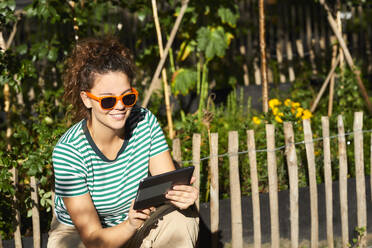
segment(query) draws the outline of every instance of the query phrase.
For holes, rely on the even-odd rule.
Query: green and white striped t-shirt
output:
[[[102,154],[93,141],[86,126],[86,120],[83,120],[73,126],[61,137],[53,151],[53,163],[55,178],[55,213],[59,221],[67,225],[74,225],[65,206],[62,198],[77,196],[89,193],[91,196],[101,222],[104,227],[110,226],[114,226],[124,221],[127,217],[131,202],[135,197],[138,187],[139,181],[148,176],[148,164],[151,157],[168,150],[168,146],[156,118],[149,110],[138,107],[134,107],[125,125],[126,134],[124,143],[115,160],[109,160]]]

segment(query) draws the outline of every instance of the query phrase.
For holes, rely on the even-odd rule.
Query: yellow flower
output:
[[[293,108],[297,108],[300,107],[300,103],[298,102],[292,102],[292,106]]]
[[[284,113],[283,112],[279,112],[277,115],[281,117],[285,116],[284,115]]]
[[[272,110],[275,106],[282,104],[281,103],[278,99],[274,98],[275,99],[271,99],[269,102],[269,106]]]
[[[290,99],[286,99],[284,102],[285,106],[291,106],[292,101]]]
[[[283,122],[281,118],[279,116],[275,116],[275,120],[279,123],[282,123]]]
[[[297,109],[296,118],[302,117],[301,116],[304,111],[304,109],[300,107],[298,108]]]
[[[274,115],[277,115],[279,111],[280,110],[276,107],[272,108],[272,111]]]
[[[257,125],[258,125],[262,122],[261,121],[258,117],[254,116],[253,118],[253,122]]]
[[[303,111],[303,114],[302,119],[310,119],[312,117],[312,113],[308,110],[307,109]]]

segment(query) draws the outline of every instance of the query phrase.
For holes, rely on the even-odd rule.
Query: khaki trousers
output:
[[[152,213],[150,218],[145,223],[123,247],[124,248],[169,248],[173,247],[182,248],[188,248],[195,247],[198,236],[199,228],[199,220],[197,212],[192,208],[182,211],[177,209],[171,205],[163,205],[165,206],[158,207],[156,211]],[[75,227],[68,226],[60,223],[54,218],[53,218],[49,235],[47,248],[85,248]]]

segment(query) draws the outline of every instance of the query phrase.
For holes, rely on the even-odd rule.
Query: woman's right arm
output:
[[[94,206],[90,195],[88,193],[78,196],[63,198],[65,206],[66,206],[70,216],[78,231],[83,242],[87,248],[106,247],[121,247],[130,239],[141,226],[145,220],[149,218],[150,213],[150,209],[139,211],[133,210],[133,201],[128,214],[128,219],[117,226],[106,228],[102,228],[98,215]]]

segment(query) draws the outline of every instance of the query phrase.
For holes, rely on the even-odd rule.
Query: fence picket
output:
[[[278,189],[277,168],[275,150],[275,130],[274,125],[270,124],[266,124],[267,153],[268,176],[269,184],[270,213],[271,225],[271,248],[279,248],[280,246],[279,220],[278,207]]]
[[[339,146],[338,145],[339,158],[339,179],[340,201],[341,222],[342,238],[342,247],[347,248],[349,241],[348,234],[349,236],[348,225],[348,216],[347,193],[347,177],[348,171],[347,164],[346,145],[344,127],[343,120],[341,114],[338,117],[338,140]]]
[[[230,185],[230,190],[231,198],[230,196],[231,208],[231,221],[232,243],[232,247],[237,248],[243,248],[243,234],[242,219],[241,200],[241,196],[239,170],[238,147],[238,131],[230,131],[228,134],[228,141],[229,163]]]
[[[306,152],[307,160],[308,164],[309,184],[310,188],[311,222],[311,248],[318,248],[318,229],[319,225],[318,220],[318,202],[317,198],[318,198],[316,178],[316,171],[315,162],[314,147],[312,133],[309,119],[305,119],[303,122],[304,136]]]
[[[362,131],[363,125],[363,112],[355,112],[354,115],[354,123],[353,127],[354,135],[354,144],[355,166],[356,187],[357,203],[357,220],[359,228],[365,228],[365,233],[362,235],[360,243],[361,247],[366,247],[367,221],[366,223],[367,217],[366,201],[365,186],[364,159],[363,156],[363,135]]]
[[[172,147],[173,157],[174,161],[178,163],[179,166],[183,165],[181,164],[182,160],[181,149],[180,139],[178,138],[174,138],[176,139],[173,139],[172,143]]]
[[[323,145],[324,159],[324,178],[325,184],[326,206],[326,212],[327,240],[328,248],[334,248],[333,227],[333,206],[332,183],[332,177],[331,154],[330,148],[329,127],[329,117],[323,116],[321,120],[322,122]]]
[[[195,180],[194,185],[198,190],[199,193],[200,191],[200,157],[201,135],[197,133],[194,133],[193,135],[192,146],[192,154],[193,164],[195,168],[194,171],[194,175],[196,178],[196,182]],[[200,201],[200,197],[196,202],[196,206],[199,211]]]
[[[17,203],[17,199],[15,194],[13,200],[13,201],[15,209],[15,229],[14,236],[15,248],[22,248],[21,231],[21,220],[20,211],[18,210]],[[18,181],[18,170],[14,167],[12,170],[13,184],[16,189],[17,189]]]
[[[254,229],[254,248],[261,248],[261,233],[260,210],[259,191],[258,182],[257,167],[256,154],[256,150],[254,136],[254,130],[247,130],[247,141],[250,171],[251,184],[252,196],[253,221]]]
[[[32,188],[31,195],[31,199],[33,203],[32,210],[32,214],[33,234],[33,240],[34,248],[40,248],[41,246],[41,242],[40,244],[41,239],[40,228],[40,218],[39,211],[38,206],[39,208],[38,199],[38,190],[35,177],[33,175],[30,179],[31,187]]]
[[[210,192],[210,207],[211,223],[212,243],[212,247],[214,248],[218,247],[218,243],[219,215],[219,195],[218,174],[219,176],[218,169],[218,133],[211,133],[210,140],[210,173],[211,177]]]
[[[291,122],[284,122],[284,132],[286,149],[285,151],[288,167],[289,182],[290,192],[290,213],[291,235],[291,248],[297,248],[299,243],[299,207],[298,200],[299,202],[298,185],[298,168],[296,151],[294,143],[294,136],[293,127]]]

